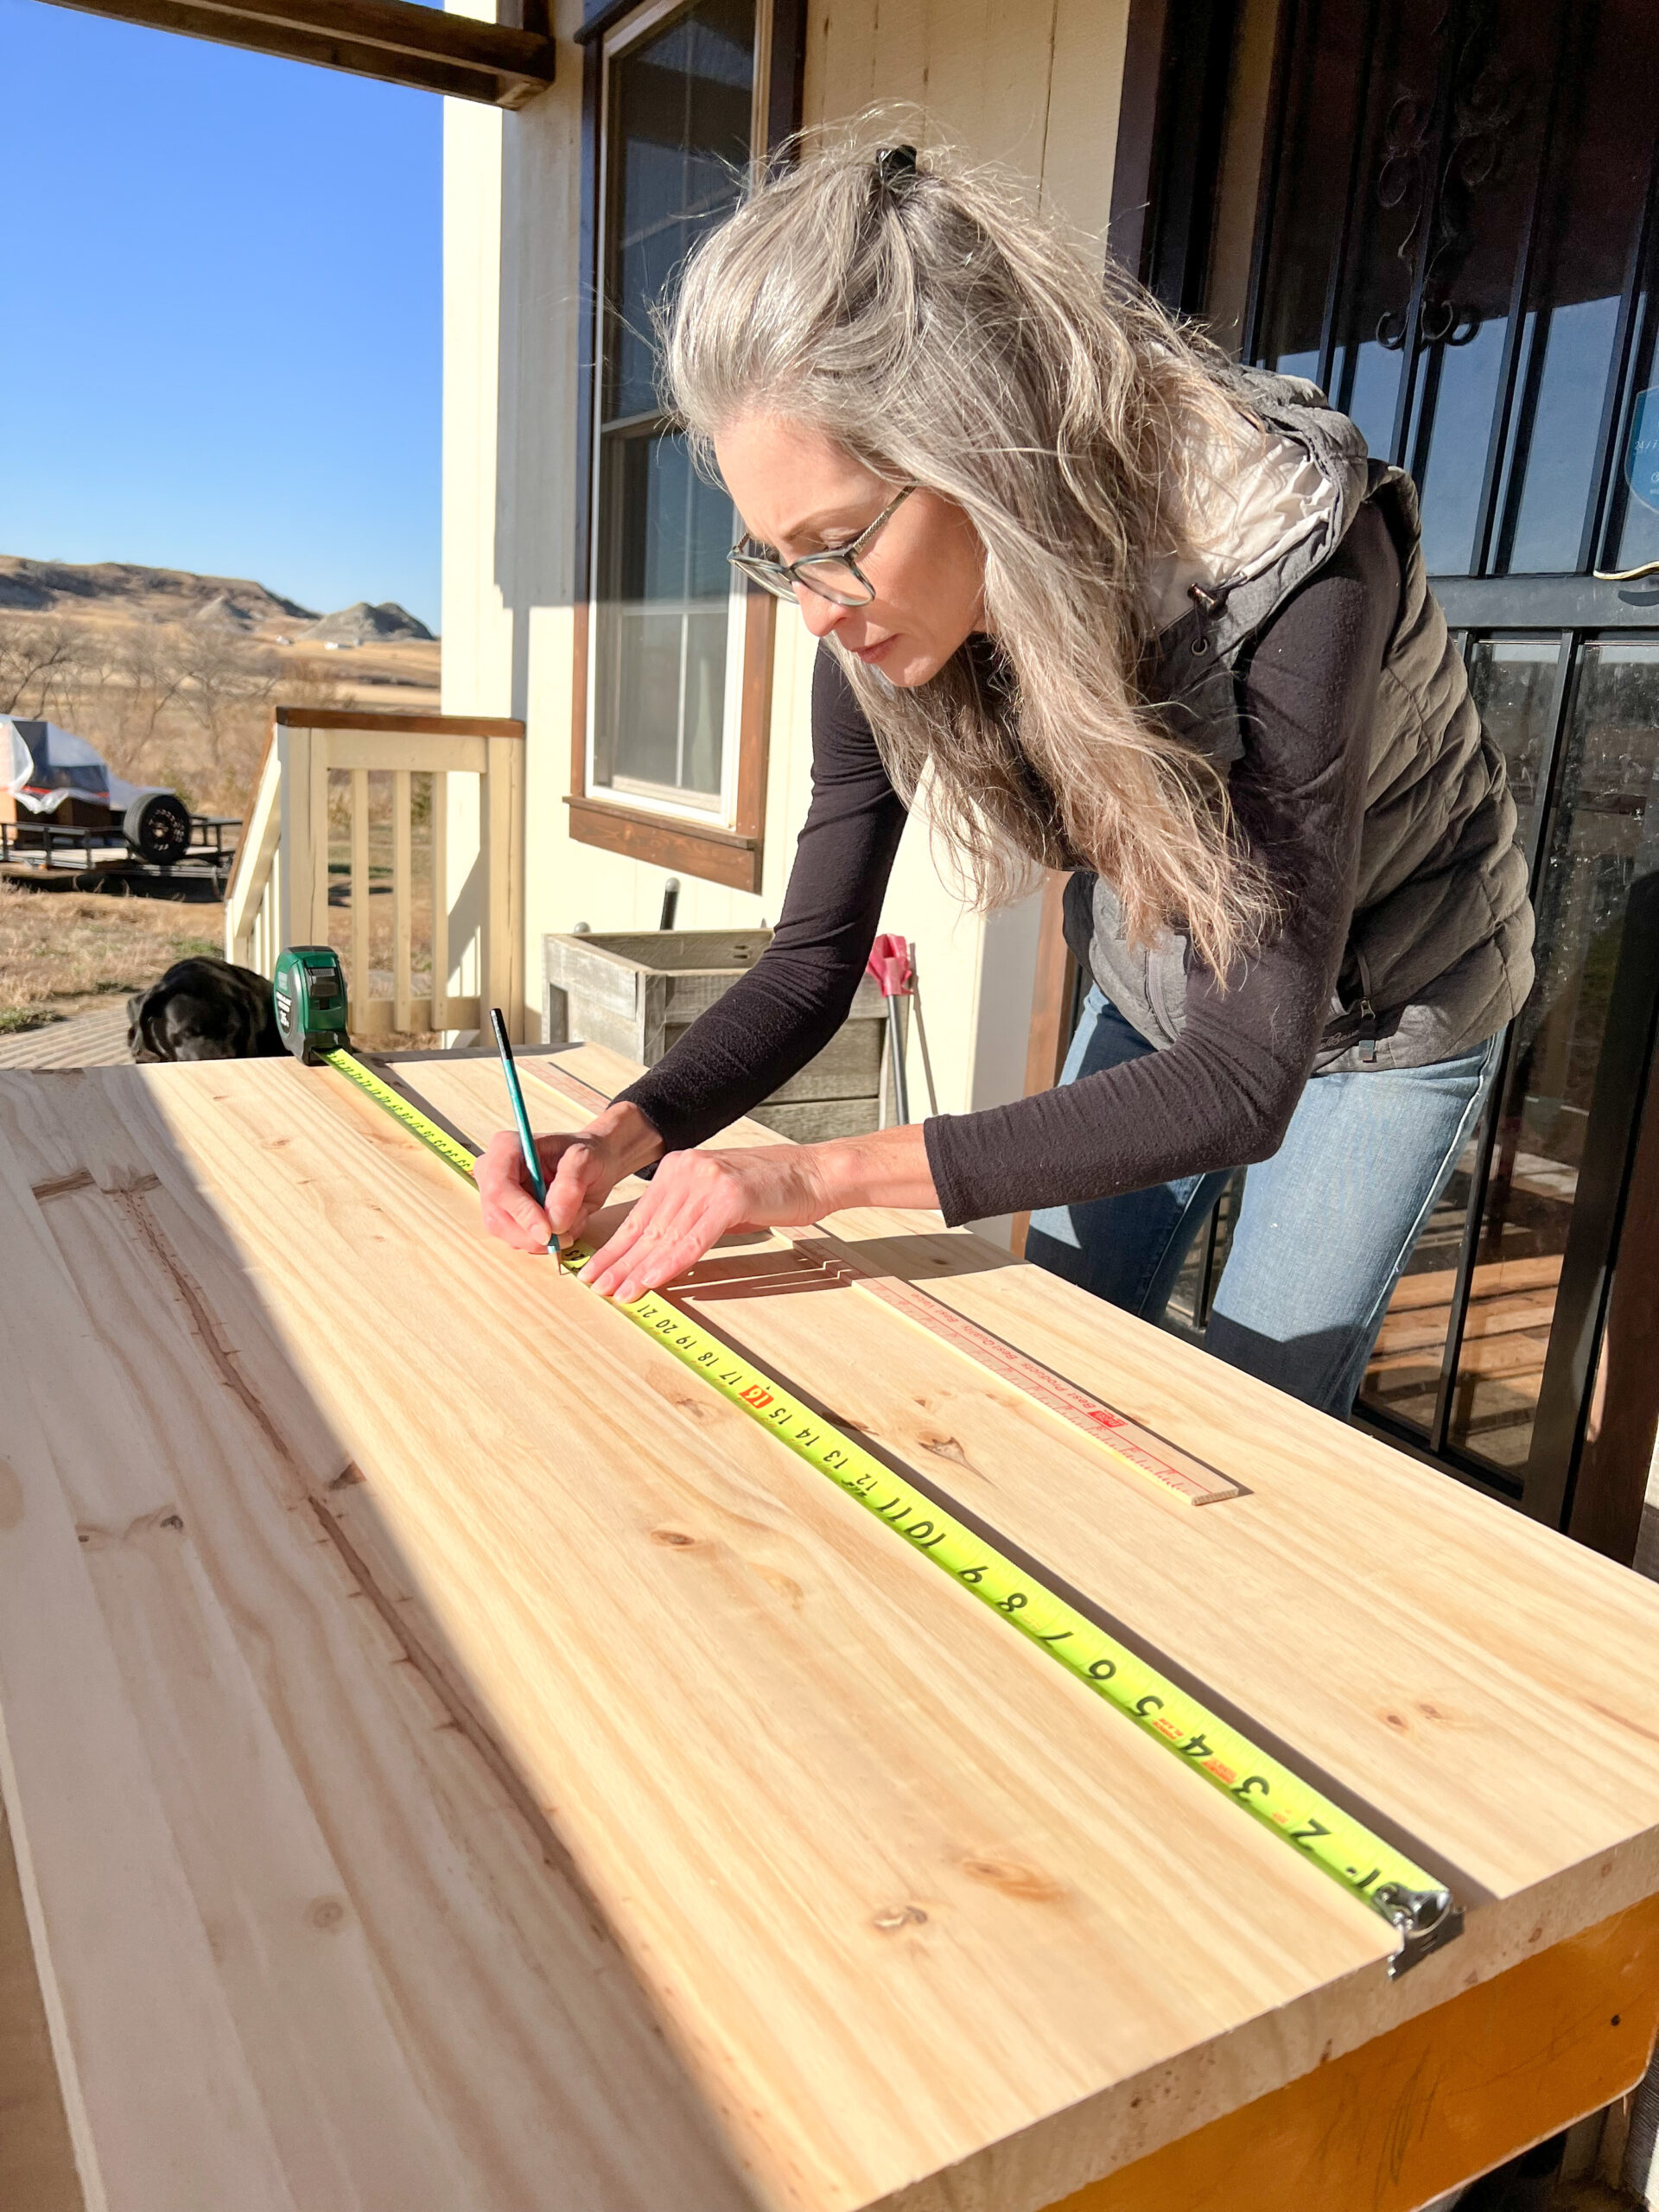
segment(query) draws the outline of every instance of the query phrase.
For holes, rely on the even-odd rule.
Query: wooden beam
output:
[[[1642,1122],[1628,1186],[1605,1330],[1568,1523],[1570,1535],[1624,1565],[1632,1562],[1642,1524],[1648,1477],[1659,1431],[1659,1363],[1653,1352],[1659,1338],[1659,1082],[1650,1070]]]
[[[399,713],[353,709],[326,709],[290,706],[276,706],[273,719],[277,725],[303,728],[524,738],[524,722],[515,719],[416,713]]]
[[[554,82],[555,44],[550,39],[529,31],[486,23],[410,0],[52,0],[52,4],[333,68],[404,86],[508,108],[520,107]]]

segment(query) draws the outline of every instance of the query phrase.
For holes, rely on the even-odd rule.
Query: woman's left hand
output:
[[[671,1153],[662,1160],[645,1194],[638,1200],[610,1240],[584,1265],[578,1279],[587,1286],[625,1303],[672,1281],[697,1262],[721,1237],[735,1230],[810,1224],[834,1207],[817,1160],[819,1147],[771,1146],[738,1151]]]

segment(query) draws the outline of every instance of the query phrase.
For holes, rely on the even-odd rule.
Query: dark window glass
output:
[[[697,238],[734,206],[750,151],[755,0],[702,0],[609,63],[606,125],[605,283],[595,567],[593,786],[713,808],[721,794],[731,583],[725,556],[736,528],[729,499],[696,475],[683,439],[659,417],[652,320]]]
[[[1547,766],[1560,645],[1556,636],[1541,639],[1510,636],[1475,641],[1468,654],[1470,689],[1484,730],[1504,756],[1509,785],[1517,809],[1516,842],[1529,854],[1535,841],[1535,817]]]
[[[1282,373],[1317,378],[1329,274],[1338,246],[1347,184],[1347,168],[1336,150],[1351,128],[1355,87],[1363,78],[1363,11],[1313,2],[1290,56],[1278,186],[1272,211],[1267,300],[1258,360]]]
[[[1651,16],[1645,0],[1600,0],[1600,4],[1571,10],[1561,54],[1558,116],[1550,168],[1538,214],[1538,236],[1519,362],[1495,571],[1513,573],[1576,571],[1595,481],[1604,413],[1625,289],[1654,154],[1656,115],[1653,73],[1641,60],[1652,53]]]
[[[1624,571],[1659,560],[1659,384],[1639,389],[1633,403],[1631,421],[1623,456],[1623,519],[1611,566]]]
[[[1537,899],[1539,976],[1535,988],[1516,1025],[1477,1255],[1477,1277],[1489,1294],[1471,1309],[1452,1402],[1450,1441],[1514,1474],[1525,1468],[1597,1068],[1632,883],[1659,868],[1659,641],[1607,639],[1582,647]]]
[[[1391,455],[1416,260],[1433,188],[1436,92],[1445,43],[1445,10],[1421,0],[1398,0],[1377,7],[1363,107],[1329,156],[1346,169],[1357,133],[1360,156],[1349,224],[1351,243],[1337,289],[1332,334],[1332,397],[1358,425],[1374,454]]]

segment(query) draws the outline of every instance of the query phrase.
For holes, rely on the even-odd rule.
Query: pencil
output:
[[[491,1023],[531,1187],[538,1204],[546,1205],[546,1187],[502,1013],[497,1007],[490,1011]],[[558,1235],[552,1235],[546,1250],[557,1260],[562,1255]]]

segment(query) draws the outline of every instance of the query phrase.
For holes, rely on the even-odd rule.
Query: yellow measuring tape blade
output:
[[[473,1179],[474,1154],[346,1050],[340,1049],[325,1055],[326,1062],[394,1118],[458,1173],[469,1180]]]
[[[823,1417],[661,1294],[652,1292],[616,1308],[813,1468],[830,1480],[1202,1778],[1395,1927],[1405,1941],[1390,1969],[1395,1973],[1457,1930],[1461,1916],[1440,1882],[1171,1681]],[[472,1179],[474,1155],[349,1053],[328,1054],[327,1061],[460,1173]],[[580,1246],[565,1254],[563,1266],[576,1270],[591,1255]]]

